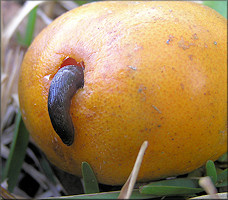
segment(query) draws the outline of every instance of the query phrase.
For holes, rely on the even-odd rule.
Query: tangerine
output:
[[[106,1],[86,4],[64,14],[55,20],[36,37],[26,54],[21,69],[19,83],[19,99],[23,119],[34,140],[45,153],[50,161],[60,168],[70,173],[81,176],[81,164],[84,160],[91,165],[100,183],[115,185],[123,184],[129,176],[141,145],[146,139],[149,143],[138,177],[138,181],[148,181],[187,173],[203,165],[208,159],[215,160],[226,152],[227,146],[227,43],[227,20],[212,9],[193,2],[175,2],[151,1],[144,2]],[[73,65],[77,64],[84,67],[84,87],[78,90],[72,98],[70,108],[70,114],[76,132],[73,144],[69,146],[65,145],[52,127],[47,106],[48,94],[52,79],[59,69],[68,64]]]

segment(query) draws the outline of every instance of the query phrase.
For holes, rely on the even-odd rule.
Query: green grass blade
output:
[[[96,179],[95,175],[92,169],[88,163],[87,162],[83,162],[82,165],[82,173],[84,185],[84,189],[86,194],[94,193],[98,193],[99,192],[99,188],[98,183]]]
[[[150,184],[140,187],[140,192],[143,194],[148,194],[160,196],[164,196],[181,195],[185,195],[198,193],[203,191],[203,189],[198,186],[198,180],[183,178],[179,178],[181,179],[175,179],[159,181],[150,183]]]
[[[29,14],[28,21],[26,29],[25,39],[24,41],[27,46],[29,46],[30,45],[33,39],[34,30],[35,30],[36,19],[37,13],[37,8],[39,7],[35,7]]]
[[[25,36],[26,37],[22,38],[19,33],[18,36],[18,42],[23,45],[27,47],[30,45],[33,39],[34,32],[35,28],[37,13],[37,7],[38,9],[37,5],[33,10],[32,9],[28,16],[28,19],[26,29]]]
[[[75,4],[76,3],[80,6],[84,4],[89,3],[89,1],[85,0],[74,0]]]
[[[214,185],[217,187],[223,187],[228,186],[228,169],[223,170],[221,173],[218,174],[217,179],[217,183]]]
[[[227,1],[203,1],[203,4],[208,6],[209,7],[213,8],[215,10],[226,18],[227,18]]]
[[[16,126],[14,134],[13,141],[11,145],[10,152],[3,174],[3,180],[7,179],[8,187],[9,192],[13,192],[13,190],[17,183],[19,174],[24,160],[29,139],[29,134],[22,120],[20,111],[19,110],[17,115],[16,122]]]
[[[224,163],[228,162],[228,152],[227,152],[221,156],[217,161],[222,162],[220,163]]]
[[[43,171],[46,177],[54,184],[56,184],[56,181],[54,173],[51,167],[48,162],[44,156],[42,156],[40,160],[40,164]]]
[[[208,160],[206,164],[206,175],[211,177],[213,183],[215,184],[217,181],[217,174],[215,165],[213,161],[209,160]]]
[[[57,197],[52,197],[46,199],[57,199],[55,200],[62,199],[117,199],[120,193],[120,191],[114,191],[112,192],[106,192],[90,194],[78,195],[67,196]],[[157,198],[157,196],[142,194],[140,193],[138,189],[134,189],[130,198],[131,199],[148,199]]]

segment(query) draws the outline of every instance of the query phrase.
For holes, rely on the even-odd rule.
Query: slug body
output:
[[[61,139],[63,143],[69,146],[73,144],[75,131],[70,114],[70,110],[71,100],[73,96],[77,91],[80,87],[81,89],[84,85],[84,75],[82,67],[72,65],[68,65],[60,69],[56,74],[53,79],[49,90],[48,101],[48,110],[52,125],[54,129]]]

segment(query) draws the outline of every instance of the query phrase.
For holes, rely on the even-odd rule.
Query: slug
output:
[[[48,99],[48,111],[51,122],[53,127],[55,131],[59,136],[64,144],[68,146],[72,145],[74,139],[75,131],[72,120],[70,114],[70,110],[71,100],[73,96],[77,91],[80,87],[81,89],[84,85],[84,77],[83,68],[79,66],[71,65],[67,65],[60,69],[56,74],[52,80],[49,90]]]

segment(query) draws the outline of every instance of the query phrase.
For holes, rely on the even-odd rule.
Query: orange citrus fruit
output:
[[[19,83],[19,93],[20,105],[23,119],[34,140],[46,154],[50,161],[62,169],[77,176],[81,176],[81,164],[84,160],[91,165],[100,183],[115,185],[123,184],[129,176],[141,145],[145,139],[149,142],[138,177],[138,181],[147,181],[187,173],[203,165],[208,159],[215,160],[226,152],[227,146],[227,35],[227,20],[212,9],[193,2],[167,2],[159,1],[137,2],[117,1],[109,2],[105,1],[87,4],[72,10],[59,17],[37,36],[28,50],[22,64]],[[69,146],[65,145],[52,127],[47,106],[48,94],[52,79],[62,66],[81,64],[84,68],[84,87],[79,89],[73,96],[70,106],[70,114],[76,132],[73,144]]]

